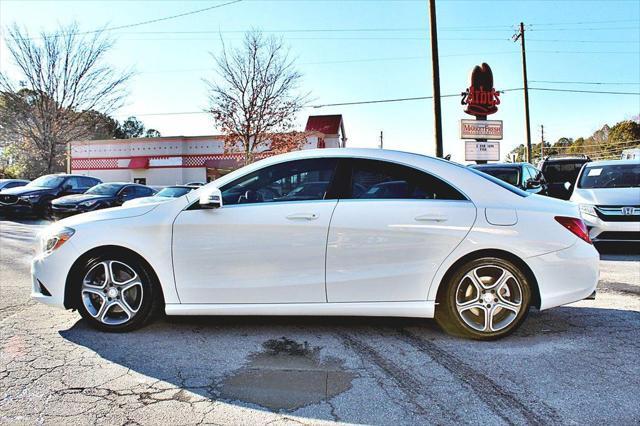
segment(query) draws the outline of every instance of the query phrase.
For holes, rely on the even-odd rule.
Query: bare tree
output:
[[[300,111],[308,100],[308,94],[302,94],[298,91],[302,74],[296,70],[282,39],[274,37],[265,37],[259,30],[246,33],[241,48],[229,49],[224,44],[221,55],[213,55],[217,65],[218,78],[207,82],[210,89],[210,110],[217,124],[225,136],[225,152],[243,152],[245,164],[252,162],[255,153],[268,150],[278,152],[294,149],[306,142],[305,133],[289,131],[293,128],[296,113]]]
[[[66,27],[61,27],[54,33],[42,32],[39,37],[30,37],[28,32],[15,25],[8,30],[7,47],[12,55],[20,75],[18,85],[5,74],[0,74],[0,90],[3,101],[0,105],[0,132],[3,145],[18,143],[41,168],[38,172],[51,172],[61,169],[67,144],[74,140],[89,138],[92,132],[90,114],[97,112],[109,114],[122,105],[125,95],[125,83],[132,77],[132,72],[117,72],[106,63],[106,56],[114,42],[102,31],[80,32],[76,23]]]

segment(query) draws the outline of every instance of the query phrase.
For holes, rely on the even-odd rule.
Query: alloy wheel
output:
[[[475,268],[466,273],[457,285],[455,296],[456,308],[460,317],[466,325],[477,331],[489,333],[496,332],[504,329],[514,322],[522,308],[523,300],[523,292],[519,280],[509,271],[501,266],[495,265],[484,265]]]
[[[81,295],[84,307],[91,316],[100,322],[107,325],[119,325],[129,322],[138,312],[142,305],[143,293],[143,285],[139,276],[133,268],[120,261],[106,260],[93,265],[85,275],[82,282]]]

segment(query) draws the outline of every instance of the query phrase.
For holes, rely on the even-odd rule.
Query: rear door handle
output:
[[[314,220],[318,218],[318,217],[319,216],[314,213],[294,213],[287,216],[286,217],[287,219],[292,220]]]
[[[447,221],[447,217],[445,215],[429,214],[424,214],[426,215],[422,215],[415,217],[416,222],[417,221],[438,222],[443,222]]]

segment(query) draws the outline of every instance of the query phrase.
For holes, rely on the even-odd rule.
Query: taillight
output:
[[[592,245],[592,242],[589,236],[588,230],[586,226],[582,220],[578,218],[557,216],[554,219],[574,234],[586,242]]]

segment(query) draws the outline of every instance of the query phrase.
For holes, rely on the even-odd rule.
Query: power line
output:
[[[639,96],[640,92],[630,92],[608,91],[582,90],[572,89],[545,88],[536,87],[536,88],[530,87],[529,89],[532,90],[543,91],[558,92],[581,93],[600,94],[623,95],[634,95]]]
[[[327,107],[340,106],[348,106],[387,103],[392,103],[433,99],[433,95],[427,96],[381,99],[344,102],[340,102],[312,105],[306,107],[315,109]],[[574,90],[567,89],[537,88],[529,87],[529,90],[550,91],[558,92],[581,93],[602,94],[625,95],[640,95],[640,92],[622,92],[600,91]],[[200,114],[210,114],[206,111],[184,111],[180,112],[162,112],[156,113],[126,114],[121,115],[148,116],[183,115]],[[512,88],[508,89],[503,89],[499,91],[501,93],[524,90],[521,88]],[[459,97],[460,93],[441,95],[441,98]]]
[[[169,16],[165,17],[148,20],[135,23],[103,28],[94,30],[75,32],[74,35],[81,35],[92,34],[107,31],[113,31],[151,24],[179,18],[186,16],[197,14],[241,2],[244,0],[233,0],[224,3],[204,8]],[[55,34],[49,37],[60,37],[68,34]],[[39,39],[43,37],[34,37],[32,38],[25,38],[28,40]]]
[[[591,85],[640,85],[640,81],[636,82],[603,82],[581,81],[563,81],[541,80],[530,80],[531,82],[538,83],[561,84],[568,84]]]
[[[564,25],[572,25],[595,24],[603,24],[616,23],[635,22],[639,21],[636,19],[626,19],[622,20],[612,20],[590,21],[568,22],[563,22],[541,23],[532,23],[528,25],[541,25],[545,26]]]

